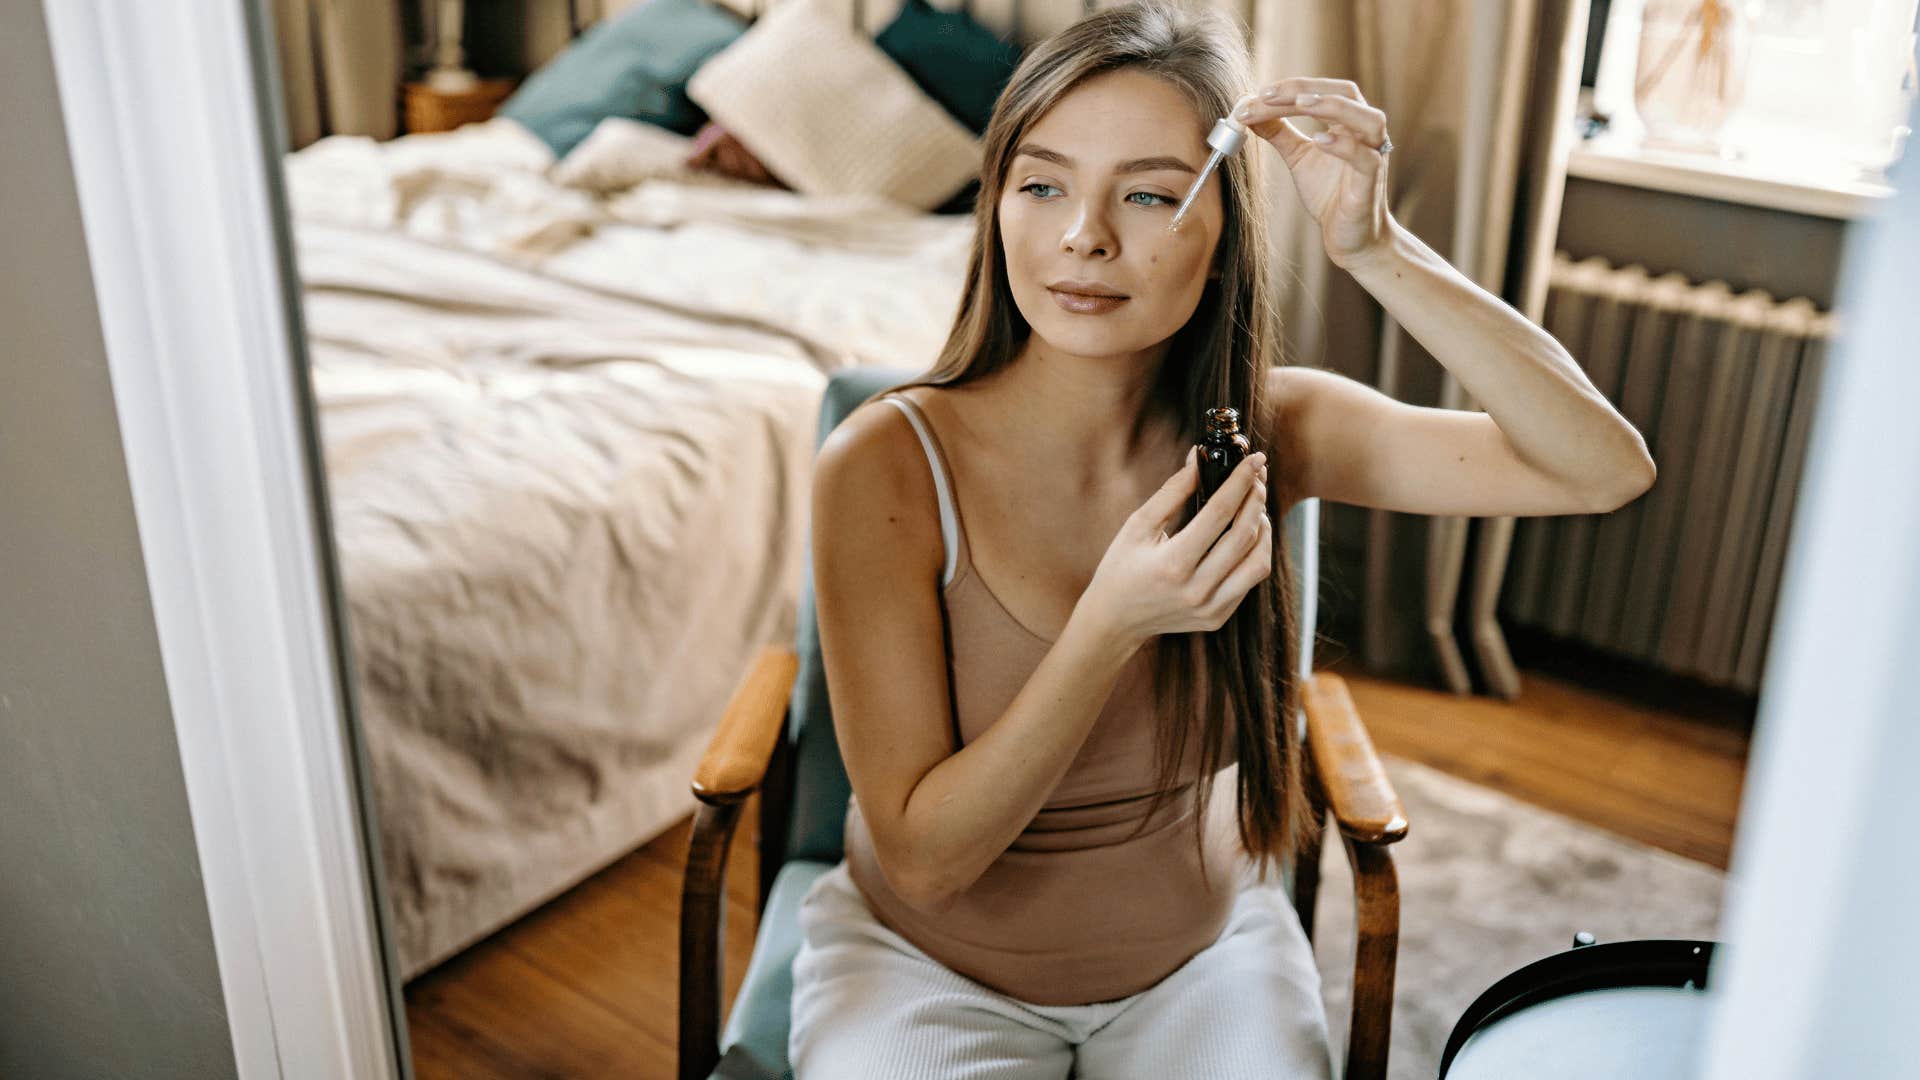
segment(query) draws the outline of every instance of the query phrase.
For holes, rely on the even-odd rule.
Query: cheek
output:
[[[1156,281],[1171,283],[1187,282],[1196,277],[1204,277],[1213,248],[1213,237],[1205,231],[1188,224],[1170,234],[1163,228],[1156,228],[1142,241],[1146,246],[1150,273]]]
[[[1002,256],[1010,272],[1018,274],[1030,265],[1032,261],[1030,250],[1034,242],[1032,231],[1017,209],[1011,212],[1003,207],[1000,219],[1000,241]]]

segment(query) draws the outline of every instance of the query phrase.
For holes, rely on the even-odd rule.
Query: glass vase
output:
[[[1634,99],[1649,145],[1719,154],[1722,149],[1722,133],[1727,121],[1744,96],[1751,49],[1752,5],[1734,0],[1647,0],[1641,17]]]

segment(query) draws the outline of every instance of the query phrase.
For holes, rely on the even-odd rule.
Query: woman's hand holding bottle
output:
[[[1218,630],[1234,612],[1246,594],[1272,573],[1273,526],[1266,511],[1265,454],[1249,454],[1186,526],[1170,536],[1164,531],[1187,507],[1198,485],[1198,455],[1190,453],[1186,464],[1128,518],[1107,549],[1076,609],[1123,643],[1135,647],[1160,634]]]

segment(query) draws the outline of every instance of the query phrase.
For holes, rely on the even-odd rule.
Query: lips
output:
[[[1049,287],[1049,291],[1058,306],[1068,312],[1081,315],[1102,315],[1120,308],[1126,303],[1130,302],[1128,298],[1116,296],[1092,296],[1063,291]]]
[[[1126,299],[1127,295],[1097,282],[1074,280],[1064,280],[1051,283],[1046,287],[1056,292],[1079,296],[1112,299]]]

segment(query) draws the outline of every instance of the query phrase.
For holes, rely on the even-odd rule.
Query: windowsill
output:
[[[1569,176],[1849,221],[1873,215],[1895,189],[1883,180],[1865,177],[1856,168],[1809,165],[1818,156],[1724,159],[1703,154],[1650,148],[1629,137],[1608,133],[1574,144],[1568,163]]]

